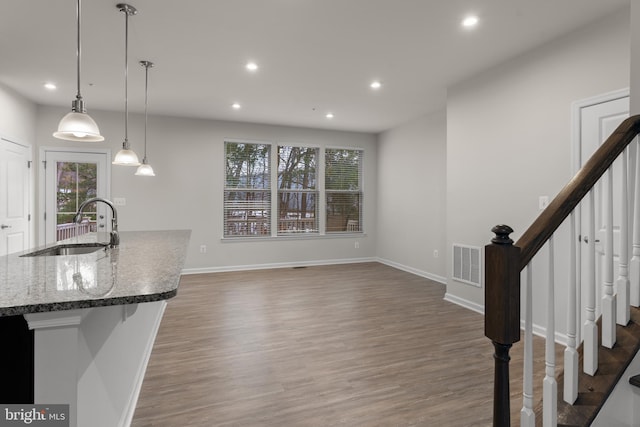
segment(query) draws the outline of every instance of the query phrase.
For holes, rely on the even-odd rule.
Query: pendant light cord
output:
[[[126,9],[124,10],[125,14],[125,139],[125,143],[128,143],[128,27],[129,13]]]
[[[144,154],[143,163],[146,163],[147,159],[147,132],[148,110],[148,75],[149,67],[153,65],[147,61],[143,64],[145,67],[145,107],[144,112],[145,116],[144,133]]]
[[[144,108],[144,155],[142,163],[134,175],[149,176],[155,176],[152,167],[148,164],[147,159],[147,144],[148,114],[149,72],[149,68],[153,68],[154,64],[153,62],[146,60],[142,60],[138,62],[145,67],[145,85]]]
[[[138,12],[134,7],[124,3],[120,3],[115,6],[122,12],[125,13],[125,66],[124,73],[125,83],[124,128],[124,135],[123,148],[116,155],[114,159],[113,164],[129,166],[137,166],[140,164],[137,156],[131,149],[128,139],[128,60],[129,16],[134,15]]]
[[[76,0],[76,39],[77,43],[76,48],[76,96],[71,103],[71,111],[62,118],[59,122],[57,130],[53,133],[53,137],[60,139],[69,141],[90,142],[95,142],[104,141],[104,136],[101,135],[99,128],[95,121],[87,114],[81,92],[81,0]]]
[[[77,56],[77,92],[76,99],[82,99],[81,92],[81,84],[80,80],[81,70],[81,22],[80,24],[81,18],[81,0],[77,0]]]

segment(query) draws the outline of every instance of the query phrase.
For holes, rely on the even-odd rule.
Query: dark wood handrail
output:
[[[591,189],[640,131],[640,114],[625,119],[618,127],[596,151],[592,156],[533,223],[516,242],[515,246],[520,247],[520,270],[524,269],[534,256]]]
[[[560,192],[520,238],[515,245],[508,235],[514,231],[508,226],[502,224],[491,229],[495,234],[491,244],[485,247],[485,335],[492,340],[495,350],[494,356],[495,364],[493,426],[510,427],[509,358],[509,350],[513,343],[520,341],[520,273],[592,188],[623,151],[640,132],[640,114],[624,120],[607,140],[602,144],[574,177]]]

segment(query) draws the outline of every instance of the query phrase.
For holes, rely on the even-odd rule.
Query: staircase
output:
[[[502,224],[493,228],[495,236],[485,248],[485,335],[492,340],[495,351],[494,409],[493,426],[510,426],[509,354],[511,347],[521,339],[521,320],[524,324],[524,372],[523,403],[519,423],[522,427],[547,426],[591,426],[603,405],[640,348],[640,271],[640,148],[634,139],[640,132],[640,116],[633,116],[624,121],[515,243],[509,236],[514,230]],[[543,303],[536,301],[538,311],[545,311],[546,344],[542,407],[533,407],[533,286],[539,299],[541,295],[546,297]],[[603,223],[597,225],[603,232],[602,283],[596,283],[596,236],[595,212],[596,184],[600,189],[597,194],[603,197]],[[556,311],[566,316],[566,343],[562,375],[555,377]],[[589,241],[581,236],[576,225],[576,217],[586,210],[589,221]],[[577,260],[578,242],[582,243],[588,256],[587,273],[583,275]],[[619,245],[617,278],[614,282],[614,244]],[[614,162],[618,159],[615,173],[622,177],[620,188],[614,188]],[[614,238],[614,211],[618,212],[619,238]],[[559,293],[566,297],[566,306],[555,308]],[[636,156],[631,159],[628,147],[633,141]],[[568,270],[568,277],[557,278],[561,269]],[[567,252],[556,257],[556,245]],[[628,191],[630,179],[633,185],[634,192]],[[637,165],[630,172],[627,168],[628,164]],[[640,425],[640,418],[634,419],[634,426]],[[637,383],[640,379],[638,375],[631,379]],[[614,210],[614,199],[620,202]],[[640,417],[640,410],[632,416]]]
[[[599,369],[593,377],[580,371],[578,382],[578,396],[573,406],[563,400],[563,387],[559,387],[558,406],[558,416],[557,421],[559,426],[590,426],[603,405],[640,348],[640,309],[633,307],[631,311],[631,322],[625,327],[617,325],[617,340],[613,350],[600,346],[598,350]],[[562,386],[564,379],[564,372],[558,380]],[[542,407],[537,409],[541,413]]]

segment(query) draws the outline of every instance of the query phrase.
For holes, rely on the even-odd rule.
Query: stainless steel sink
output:
[[[108,245],[101,243],[81,243],[79,244],[61,244],[29,253],[22,255],[22,257],[52,256],[75,255],[87,254],[95,252],[101,249],[105,249]]]

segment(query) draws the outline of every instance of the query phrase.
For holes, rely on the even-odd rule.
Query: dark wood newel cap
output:
[[[507,225],[497,225],[490,230],[496,235],[491,241],[492,243],[504,245],[513,244],[513,239],[509,238],[509,234],[513,232],[513,229]]]

